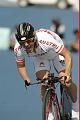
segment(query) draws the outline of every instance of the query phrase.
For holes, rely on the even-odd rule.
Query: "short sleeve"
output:
[[[25,61],[24,53],[22,47],[18,44],[20,43],[16,43],[15,47],[14,48],[14,53],[16,58],[16,62],[19,63],[21,63]]]
[[[55,52],[60,53],[62,52],[64,48],[64,44],[61,38],[55,33],[53,33],[53,39],[54,37],[53,43],[53,47],[55,51]]]

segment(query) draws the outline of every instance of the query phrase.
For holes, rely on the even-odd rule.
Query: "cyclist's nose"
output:
[[[26,47],[29,45],[26,41],[25,46]]]

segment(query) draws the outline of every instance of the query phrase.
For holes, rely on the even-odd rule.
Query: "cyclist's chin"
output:
[[[32,53],[34,51],[31,47],[31,49],[26,49],[27,54]]]

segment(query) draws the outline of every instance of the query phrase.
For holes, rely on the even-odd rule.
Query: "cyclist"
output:
[[[16,56],[16,62],[18,70],[23,79],[25,83],[25,86],[29,86],[31,82],[28,74],[26,69],[25,62],[25,52],[28,57],[34,57],[34,65],[36,77],[42,79],[47,77],[50,71],[51,65],[50,66],[50,62],[51,60],[53,64],[60,77],[62,76],[61,82],[63,83],[61,84],[66,84],[66,87],[70,94],[71,98],[73,102],[76,102],[77,96],[77,90],[76,86],[72,81],[71,73],[72,67],[72,58],[71,54],[65,47],[62,40],[61,39],[57,34],[47,29],[40,29],[35,31],[33,26],[29,23],[22,23],[17,26],[15,35],[17,40],[17,43],[16,43],[14,48],[14,52]],[[63,56],[64,56],[65,60],[65,68],[63,67],[59,61],[59,54]],[[46,87],[42,84],[41,89],[41,93],[42,99],[43,101],[44,92],[45,94]],[[66,76],[66,80],[64,83],[64,78]]]

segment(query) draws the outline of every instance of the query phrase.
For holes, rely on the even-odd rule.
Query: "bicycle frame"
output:
[[[51,91],[51,97],[52,97],[52,100],[55,107],[55,111],[56,111],[56,120],[65,120],[63,119],[63,112],[62,113],[63,109],[62,109],[63,107],[59,104],[58,97],[57,97],[56,87],[55,87],[55,83],[60,83],[60,81],[58,80],[60,78],[56,77],[56,81],[55,78],[54,79],[53,81],[51,79],[52,83],[51,84],[47,84],[48,87],[45,94],[47,94],[48,92]],[[46,99],[44,98],[44,99]],[[54,80],[55,80],[55,81]],[[62,97],[62,96],[61,96]],[[50,104],[50,103],[49,104]],[[62,110],[61,109],[62,109]]]
[[[40,81],[37,82],[31,83],[31,85],[40,84],[45,83],[48,87],[46,91],[46,93],[49,91],[51,91],[53,100],[53,104],[57,103],[57,107],[59,110],[60,118],[56,117],[58,118],[55,120],[71,120],[69,119],[64,119],[64,102],[63,89],[64,89],[63,86],[62,84],[61,86],[60,79],[63,77],[59,78],[60,77],[55,77],[53,75],[49,76],[47,79],[41,80],[41,82],[39,78],[38,80]],[[59,83],[60,83],[60,90],[61,94],[60,99],[61,99],[59,104],[59,101],[57,95],[58,97],[56,90],[56,85],[54,84]],[[50,83],[48,82],[53,81]],[[46,81],[47,81],[47,82],[46,83]],[[56,103],[56,101],[57,101],[57,102]],[[57,110],[57,109],[56,108],[56,110]],[[57,116],[58,116],[58,115],[57,114]]]
[[[71,111],[68,111],[66,114],[66,112],[65,108],[66,110],[65,105],[66,107],[64,100],[65,102],[65,95],[68,101],[69,107],[70,105],[70,101],[68,100],[70,100],[68,95],[67,92],[67,91],[64,85],[61,84],[60,81],[56,80],[58,81],[54,82],[53,82],[52,86],[49,86],[49,89],[53,89],[53,97],[54,95],[53,100],[55,103],[57,100],[56,99],[58,98],[57,95],[58,97],[55,85],[56,82],[57,84],[57,82],[60,83],[60,95],[61,93],[60,98],[60,104],[58,99],[58,103],[57,102],[58,106],[58,107],[60,115],[61,120],[71,120]],[[54,77],[54,79],[55,79],[55,78]],[[59,79],[59,78],[58,77],[58,79]],[[47,90],[48,90],[48,89],[47,88]]]

